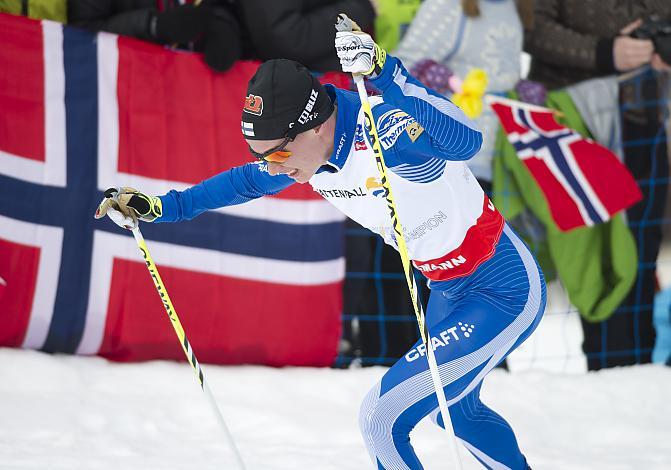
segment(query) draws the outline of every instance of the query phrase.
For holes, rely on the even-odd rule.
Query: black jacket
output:
[[[166,10],[179,3],[175,0],[114,0],[68,0],[68,12],[69,24],[96,31],[105,31],[117,34],[134,37],[146,40],[155,40],[149,33],[149,21],[150,17],[162,10]],[[206,0],[202,3],[214,8],[221,14],[229,13],[232,21],[235,16],[234,0]],[[163,5],[162,9],[157,7]]]
[[[550,89],[565,87],[590,78],[616,73],[613,61],[613,41],[623,27],[639,18],[644,19],[655,13],[664,19],[671,20],[671,0],[535,0],[534,9],[534,27],[532,31],[525,31],[525,50],[531,54],[532,58],[529,78],[540,82]]]
[[[150,40],[148,25],[150,16],[158,11],[156,0],[68,0],[68,12],[69,24],[97,31],[103,31]]]
[[[68,11],[71,24],[96,31],[104,31],[165,44],[178,44],[199,52],[203,52],[205,62],[216,71],[224,71],[231,67],[237,59],[253,57],[252,52],[247,49],[245,40],[236,16],[234,0],[204,0],[198,10],[198,15],[193,15],[194,10],[169,10],[176,5],[180,5],[177,1],[165,0],[158,2],[154,0],[68,0]]]
[[[226,0],[214,1],[210,0],[210,4],[224,4],[235,13],[241,23],[242,58],[256,57],[262,60],[277,58],[293,59],[316,71],[336,71],[340,69],[334,46],[335,30],[334,25],[337,14],[343,12],[353,19],[366,31],[372,31],[375,14],[369,0]],[[105,31],[147,40],[155,40],[149,33],[149,19],[158,11],[156,0],[68,0],[68,16],[70,24],[98,31]],[[172,2],[162,0],[167,4]]]
[[[253,48],[260,59],[285,58],[295,60],[314,71],[337,71],[341,68],[334,48],[335,31],[334,26],[337,14],[343,12],[356,21],[364,30],[371,31],[375,14],[369,0],[242,0],[237,3],[243,27],[249,35]]]

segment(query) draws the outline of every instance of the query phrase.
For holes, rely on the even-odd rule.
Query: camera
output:
[[[639,27],[630,34],[631,37],[638,39],[647,39],[652,41],[655,47],[655,51],[662,59],[666,64],[671,64],[671,21],[661,20],[658,16],[654,15],[645,20]]]

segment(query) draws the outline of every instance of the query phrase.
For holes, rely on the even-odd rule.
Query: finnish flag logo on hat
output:
[[[241,121],[242,131],[243,135],[251,137],[255,137],[254,128],[254,124],[249,122]]]

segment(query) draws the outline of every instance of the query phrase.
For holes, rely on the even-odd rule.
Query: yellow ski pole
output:
[[[450,438],[453,457],[458,469],[462,468],[457,441],[455,436],[443,387],[425,319],[424,311],[418,299],[418,290],[402,227],[399,219],[387,174],[387,169],[384,159],[372,111],[362,75],[352,73],[353,79],[355,83],[366,119],[367,129],[371,138],[371,143],[389,211],[395,236],[405,275],[422,340],[426,349],[429,368],[444,424],[445,430]],[[360,31],[358,25],[344,14],[339,14],[337,20],[336,31]]]
[[[156,266],[150,254],[145,241],[138,226],[131,229],[135,239],[144,259],[145,263],[173,327],[176,333],[188,361],[195,373],[198,381],[223,431],[229,447],[233,453],[237,468],[245,470],[243,461],[221,412],[204,377],[203,370],[196,357],[187,338],[181,323],[169,297],[167,291]]]

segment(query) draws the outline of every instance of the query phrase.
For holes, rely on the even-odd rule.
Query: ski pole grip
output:
[[[342,32],[361,31],[361,29],[356,22],[351,19],[344,13],[341,13],[337,15],[335,27],[337,32]]]

